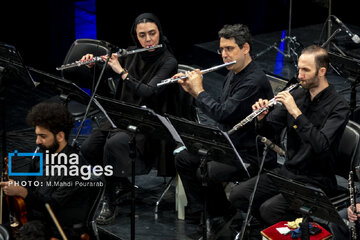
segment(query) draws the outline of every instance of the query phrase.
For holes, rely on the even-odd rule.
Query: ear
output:
[[[56,136],[57,141],[60,143],[65,141],[65,133],[62,131],[61,131],[57,133]]]
[[[249,43],[245,42],[247,43],[244,43],[243,48],[240,50],[242,50],[244,54],[248,54],[250,51],[250,47]]]
[[[318,71],[318,76],[322,76],[321,77],[325,76],[325,75],[327,71],[328,70],[324,67],[321,67]]]

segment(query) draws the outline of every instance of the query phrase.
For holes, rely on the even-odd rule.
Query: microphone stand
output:
[[[93,101],[99,85],[101,81],[101,79],[105,70],[109,60],[111,56],[111,52],[109,49],[107,54],[108,56],[108,58],[106,60],[99,76],[96,84],[92,94],[89,101],[88,105],[87,105],[85,113],[79,126],[75,137],[72,142],[71,146],[75,146],[76,141],[79,136],[90,109],[90,107]],[[111,122],[113,127],[114,127],[114,124],[110,121]]]
[[[258,184],[263,168],[264,162],[265,162],[265,158],[268,152],[268,148],[266,144],[264,144],[263,156],[261,161],[258,173],[256,177],[256,179],[253,191],[250,197],[249,204],[245,220],[244,221],[240,232],[236,235],[234,240],[242,240],[244,236],[246,228],[247,227],[250,215],[253,202],[257,188]],[[260,137],[258,134],[257,139]]]

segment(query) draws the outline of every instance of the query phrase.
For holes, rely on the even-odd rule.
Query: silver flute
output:
[[[265,111],[269,109],[268,107],[263,107],[263,108],[253,111],[253,112],[237,124],[230,130],[228,132],[229,135],[233,134],[236,131],[240,128],[241,128]],[[300,83],[290,85],[288,88],[287,87],[284,91],[290,92],[300,86]],[[278,103],[275,98],[271,98],[273,99],[269,100],[268,105],[269,107],[274,106]]]
[[[72,63],[66,64],[56,68],[56,70],[62,70],[71,68],[75,67],[79,67],[85,65],[97,62],[104,62],[102,56],[96,56],[91,59],[87,60],[79,60]],[[148,51],[154,49],[163,47],[162,46],[162,44],[161,44],[153,46],[144,48],[143,48],[131,50],[128,51],[124,49],[119,49],[115,54],[119,56],[125,56],[141,52]]]
[[[349,174],[348,184],[349,188],[350,206],[351,210],[356,214],[356,198],[357,190],[354,184],[353,175],[353,171],[350,171]],[[357,235],[358,225],[358,221],[357,221],[353,223],[350,222],[350,225],[351,239],[354,240],[358,239],[358,233]]]
[[[203,74],[218,70],[219,69],[227,66],[232,65],[236,63],[236,61],[231,61],[233,62],[228,62],[220,65],[214,66],[210,68],[206,69],[200,71],[201,74]],[[177,78],[170,78],[163,80],[159,83],[157,85],[158,87],[169,84],[177,82],[177,81],[182,79],[186,79],[188,77],[185,75]]]
[[[35,154],[41,149],[39,148],[41,147],[37,146],[32,157],[33,160],[35,158]]]

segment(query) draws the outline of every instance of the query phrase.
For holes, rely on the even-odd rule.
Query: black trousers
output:
[[[264,172],[260,177],[253,202],[251,212],[253,216],[257,217],[258,220],[262,220],[265,224],[270,226],[282,220],[296,220],[293,218],[299,217],[293,212],[289,210],[289,203],[278,190],[276,186],[272,181]],[[250,197],[253,191],[256,180],[256,176],[246,181],[240,183],[232,189],[231,193],[229,198],[232,204],[237,208],[247,212],[249,204]],[[280,168],[275,169],[271,171],[278,174],[279,174]]]
[[[205,198],[207,202],[207,212],[210,217],[224,216],[227,212],[231,205],[226,196],[222,182],[225,182],[243,180],[245,176],[243,171],[234,165],[234,166],[215,161],[211,161],[207,162],[207,171],[208,175],[206,181],[207,183],[206,192],[202,186],[202,181],[199,167],[201,162],[201,158],[188,152],[186,149],[176,155],[175,160],[175,167],[183,183],[188,202],[188,206],[193,210],[202,210]]]
[[[348,239],[352,239],[350,235],[351,235],[348,227],[340,226],[339,225],[334,223],[331,223],[328,225],[331,232],[334,240],[340,240],[344,239],[344,240]],[[341,210],[340,209],[339,214],[342,219],[344,219],[348,220],[347,208],[345,208]],[[358,198],[357,198],[357,203],[360,199]],[[359,230],[358,233],[356,234],[359,234]]]
[[[81,152],[85,159],[92,165],[113,165],[114,177],[126,177],[131,176],[131,164],[132,160],[129,155],[130,151],[129,142],[131,136],[126,132],[117,130],[113,131],[99,129],[95,129],[92,133],[83,143],[81,146]],[[144,174],[148,173],[152,166],[148,166],[146,158],[144,156],[144,148],[145,136],[141,134],[136,134],[136,148],[135,171],[136,175]]]

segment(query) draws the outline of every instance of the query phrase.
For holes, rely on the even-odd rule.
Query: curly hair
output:
[[[65,133],[65,139],[68,140],[71,129],[74,127],[74,118],[64,105],[57,103],[42,102],[36,105],[30,110],[28,114],[26,119],[28,124],[33,127],[39,126],[44,128],[48,130],[54,134],[56,134],[62,131]]]
[[[41,221],[37,220],[32,220],[34,221],[30,221],[21,227],[16,234],[16,240],[44,240],[49,239],[48,235],[49,235],[45,226]]]
[[[239,46],[241,50],[243,46],[246,42],[248,43],[250,47],[250,51],[251,51],[252,43],[251,38],[251,34],[247,26],[242,24],[236,24],[232,25],[224,25],[223,27],[218,33],[219,38],[223,38],[228,39],[234,38],[235,42]]]

